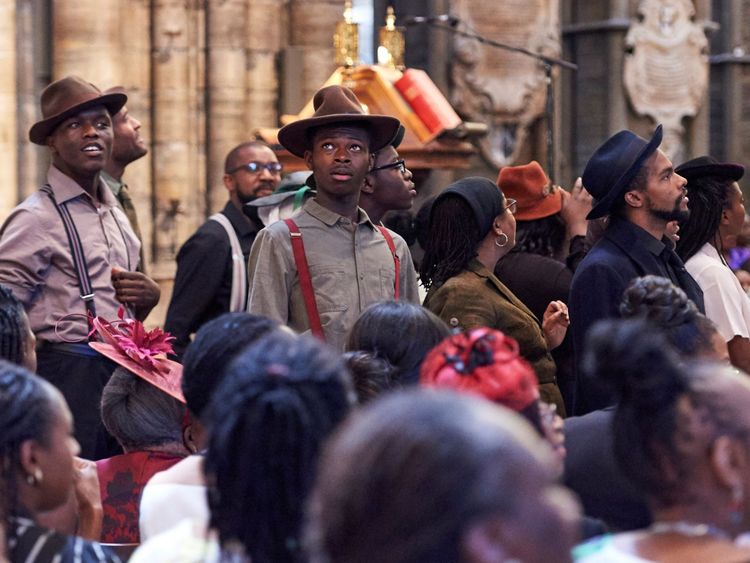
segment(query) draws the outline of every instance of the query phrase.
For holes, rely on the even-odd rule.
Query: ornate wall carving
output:
[[[691,0],[642,0],[637,11],[643,20],[632,25],[625,39],[628,51],[624,65],[624,85],[634,110],[664,125],[664,139],[662,148],[674,162],[684,161],[685,150],[683,118],[695,116],[703,103],[708,83],[708,42],[702,27],[693,21],[695,9]]]
[[[451,72],[454,87],[451,101],[464,119],[486,123],[490,133],[480,142],[480,153],[490,166],[499,167],[514,162],[527,137],[530,125],[544,113],[546,97],[546,83],[543,67],[538,61],[520,54],[481,45],[478,41],[457,36],[454,41],[454,56]],[[560,56],[559,19],[559,0],[505,0],[501,2],[482,2],[467,0],[456,0],[453,5],[451,12],[482,36],[550,56]]]

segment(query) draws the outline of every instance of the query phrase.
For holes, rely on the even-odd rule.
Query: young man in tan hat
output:
[[[113,138],[111,116],[121,109],[127,98],[123,93],[104,94],[93,85],[77,77],[66,77],[49,85],[41,94],[42,119],[33,125],[29,133],[30,141],[50,148],[51,160],[46,184],[14,209],[0,229],[0,283],[7,285],[25,306],[31,327],[38,341],[38,373],[59,388],[65,397],[75,418],[75,433],[85,458],[96,459],[115,451],[102,426],[99,410],[101,391],[113,369],[112,364],[88,346],[90,326],[87,316],[98,315],[113,320],[123,305],[127,315],[143,319],[159,299],[158,285],[137,270],[140,245],[126,217],[100,176],[112,148]]]
[[[353,92],[342,86],[329,86],[318,91],[314,98],[315,116],[289,124],[279,131],[279,142],[292,153],[304,159],[314,175],[316,193],[292,219],[275,223],[260,232],[251,251],[249,266],[251,281],[248,311],[282,321],[299,332],[310,331],[336,349],[343,350],[348,332],[362,311],[373,302],[396,298],[418,302],[416,276],[407,244],[398,235],[376,225],[358,205],[361,189],[366,175],[373,167],[373,153],[389,145],[399,128],[399,121],[393,117],[365,114]]]

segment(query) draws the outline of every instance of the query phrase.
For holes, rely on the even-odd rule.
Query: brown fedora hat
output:
[[[355,94],[349,88],[338,85],[331,85],[318,90],[314,96],[313,103],[315,111],[312,117],[296,121],[285,126],[278,133],[279,142],[292,154],[299,157],[303,157],[306,150],[310,148],[309,131],[326,125],[361,123],[367,127],[370,133],[370,151],[377,151],[388,145],[397,133],[401,122],[393,117],[382,115],[371,115],[364,112],[360,103]]]
[[[62,121],[86,109],[100,105],[104,106],[112,116],[117,113],[126,103],[128,97],[123,93],[114,93],[104,94],[94,85],[76,76],[68,76],[50,84],[42,91],[41,98],[42,119],[34,124],[29,131],[29,140],[35,144],[44,145],[47,138]]]

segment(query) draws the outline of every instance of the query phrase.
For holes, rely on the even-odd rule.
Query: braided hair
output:
[[[25,330],[24,309],[22,305],[9,288],[0,284],[0,358],[15,364],[23,365],[25,358]]]
[[[4,517],[6,536],[6,550],[15,539],[15,525],[12,521],[22,510],[19,501],[17,484],[20,464],[20,447],[26,440],[35,440],[43,444],[48,440],[54,413],[48,385],[40,378],[18,365],[0,359],[0,499],[4,499],[5,504],[0,512]]]
[[[283,563],[304,561],[299,539],[305,502],[314,479],[320,445],[348,412],[352,396],[340,357],[316,341],[281,331],[274,331],[240,354],[233,363],[215,394],[209,407],[208,417],[211,434],[204,468],[209,486],[210,527],[218,531],[224,560],[229,560],[239,552],[248,556],[255,563]]]
[[[730,206],[731,189],[734,181],[728,178],[707,176],[692,179],[688,186],[690,201],[690,213],[688,219],[681,224],[680,237],[676,245],[676,251],[683,261],[686,261],[698,252],[702,246],[708,242],[713,242],[717,249],[720,257],[724,261],[723,243],[719,234],[722,212]]]
[[[427,289],[440,285],[463,270],[477,254],[477,247],[487,233],[480,233],[478,222],[468,203],[460,196],[450,194],[437,200],[432,206],[428,242],[420,268],[420,279]]]
[[[183,366],[182,389],[188,408],[198,419],[202,418],[215,389],[223,379],[226,369],[238,353],[278,326],[278,322],[262,316],[239,312],[224,313],[203,325],[197,332],[193,340],[188,347],[182,359]]]
[[[620,313],[623,318],[636,317],[646,319],[662,332],[669,343],[679,352],[688,357],[710,353],[713,349],[712,337],[716,331],[715,325],[700,313],[696,306],[687,296],[682,289],[676,286],[669,280],[659,276],[649,275],[633,279],[624,292],[620,307]]]

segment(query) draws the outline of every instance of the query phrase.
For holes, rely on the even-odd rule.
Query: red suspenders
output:
[[[320,340],[325,341],[310,274],[301,233],[295,222],[291,219],[284,220],[289,230],[293,254],[298,273],[301,290],[312,334]],[[394,298],[399,300],[400,292],[400,260],[397,254],[392,237],[386,228],[382,226],[377,226],[384,237],[393,257],[395,269]]]

